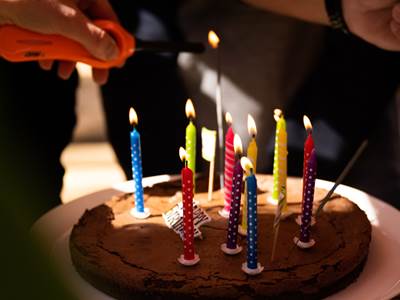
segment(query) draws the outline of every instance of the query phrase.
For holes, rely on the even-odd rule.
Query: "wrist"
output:
[[[349,29],[344,17],[343,11],[342,0],[324,0],[325,4],[325,9],[330,21],[330,25],[333,29],[338,30],[346,34],[350,33]]]

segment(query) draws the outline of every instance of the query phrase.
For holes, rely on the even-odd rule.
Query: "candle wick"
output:
[[[253,133],[252,138],[255,139],[256,137],[255,133],[254,135]]]

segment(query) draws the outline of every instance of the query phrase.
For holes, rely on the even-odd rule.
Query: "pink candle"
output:
[[[178,261],[185,266],[189,266],[197,264],[200,260],[198,255],[195,254],[194,243],[194,236],[193,213],[193,172],[187,165],[186,155],[186,151],[182,148],[180,148],[180,155],[182,160],[184,160],[184,166],[181,172],[182,188],[183,210],[184,234],[183,240],[184,248],[184,254],[179,257]]]
[[[226,112],[226,121],[229,127],[225,139],[225,159],[224,182],[224,208],[218,212],[223,218],[228,218],[231,206],[232,198],[232,183],[233,171],[235,163],[234,139],[234,133],[232,127],[232,118],[230,114]]]

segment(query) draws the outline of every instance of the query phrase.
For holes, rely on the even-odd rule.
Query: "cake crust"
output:
[[[70,241],[71,258],[78,272],[89,282],[97,288],[119,299],[316,299],[324,297],[345,287],[357,278],[367,258],[371,234],[371,226],[364,212],[349,200],[338,195],[326,205],[316,224],[312,229],[312,236],[317,243],[312,249],[302,250],[293,244],[293,237],[299,235],[299,228],[294,219],[300,211],[301,197],[301,180],[292,178],[288,179],[288,208],[293,214],[281,222],[277,247],[274,262],[270,261],[273,236],[272,227],[275,207],[265,202],[272,189],[272,177],[267,175],[257,175],[259,188],[258,205],[258,253],[259,261],[264,267],[264,272],[252,278],[241,271],[241,264],[246,261],[246,238],[239,238],[239,243],[245,249],[237,256],[226,256],[220,249],[220,245],[225,242],[226,236],[227,220],[219,216],[218,211],[224,206],[220,191],[214,192],[214,200],[207,202],[206,181],[198,180],[199,184],[195,198],[214,220],[201,227],[203,240],[196,239],[195,246],[201,260],[198,265],[191,267],[182,266],[176,260],[182,252],[183,245],[178,235],[166,226],[162,217],[162,213],[173,207],[180,198],[175,195],[180,189],[180,182],[163,183],[145,190],[145,202],[152,212],[152,216],[145,220],[135,220],[128,214],[133,202],[132,195],[123,195],[115,197],[104,204],[86,211],[72,230]],[[315,205],[325,195],[326,191],[317,189],[315,195]]]

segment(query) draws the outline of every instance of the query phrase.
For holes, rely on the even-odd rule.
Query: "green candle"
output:
[[[193,174],[193,176],[195,176],[196,168],[196,128],[193,122],[195,118],[195,112],[193,104],[191,100],[192,99],[188,99],[186,103],[186,108],[185,106],[186,114],[186,115],[189,119],[189,123],[187,127],[186,128],[186,136],[185,138],[186,142],[185,149],[186,147],[187,157],[188,167],[192,170]]]

